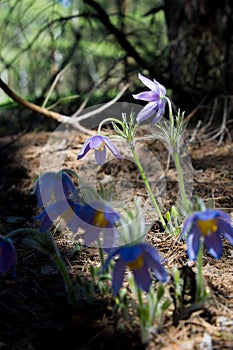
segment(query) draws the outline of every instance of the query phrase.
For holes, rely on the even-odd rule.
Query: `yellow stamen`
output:
[[[197,224],[203,236],[207,236],[212,234],[216,232],[217,230],[217,223],[216,219],[211,219],[209,220],[199,220],[198,219]]]
[[[97,149],[100,151],[104,151],[105,146],[105,142],[103,140],[99,148]]]
[[[96,211],[95,215],[93,219],[93,224],[98,227],[106,227],[108,225],[108,221],[106,220],[105,215],[103,211]]]
[[[138,257],[132,262],[127,263],[127,266],[132,270],[136,270],[142,268],[144,264],[143,255],[142,254],[138,256],[140,257]]]

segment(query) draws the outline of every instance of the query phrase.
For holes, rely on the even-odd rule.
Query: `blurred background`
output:
[[[1,79],[21,96],[41,106],[70,115],[77,110],[82,103],[88,106],[106,102],[115,97],[126,83],[130,84],[120,101],[134,102],[132,94],[145,89],[137,78],[139,72],[165,85],[174,103],[188,114],[195,112],[193,120],[200,119],[207,122],[210,117],[216,122],[221,122],[223,114],[227,112],[229,121],[232,113],[233,75],[233,4],[231,0],[163,0],[146,1],[142,0],[39,0],[0,0],[0,67]],[[14,113],[9,116],[6,111],[16,106],[4,92],[0,89],[0,114],[7,124],[11,118],[13,123]],[[26,117],[25,110],[20,112],[17,108],[17,124],[24,121]]]

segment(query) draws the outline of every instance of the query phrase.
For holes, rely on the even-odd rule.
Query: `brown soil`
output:
[[[52,349],[151,349],[171,350],[192,349],[205,349],[224,350],[233,348],[233,247],[225,241],[223,257],[218,260],[211,258],[205,251],[203,273],[212,298],[197,309],[193,309],[188,300],[185,309],[167,313],[159,324],[155,322],[148,345],[142,345],[137,317],[127,316],[115,309],[113,295],[102,296],[95,292],[91,301],[81,298],[79,307],[73,311],[68,304],[62,279],[54,263],[48,256],[25,245],[23,240],[27,234],[23,234],[14,238],[18,254],[17,274],[15,279],[9,274],[4,277],[0,276],[1,295],[0,302],[0,348],[18,350],[51,348]],[[5,136],[1,138],[1,154],[0,163],[1,171],[0,230],[3,235],[14,229],[24,227],[37,227],[38,223],[33,220],[34,215],[38,213],[34,196],[30,194],[35,180],[38,174],[42,154],[51,132],[30,132],[17,136]],[[227,139],[218,146],[217,140],[209,141],[200,134],[195,136],[194,141],[188,146],[194,169],[194,193],[202,197],[206,202],[213,201],[215,207],[225,210],[232,215],[233,207],[233,150],[231,141]],[[180,267],[184,264],[190,273],[190,283],[186,285],[185,296],[191,296],[193,279],[192,273],[195,269],[195,263],[188,263],[185,251],[185,243],[162,232],[158,223],[154,220],[154,224],[147,238],[160,252],[165,259],[166,268],[170,271],[175,266]],[[94,249],[86,249],[82,252],[75,250],[70,236],[55,231],[54,236],[72,276],[81,275],[89,279],[89,264],[98,264],[98,257]],[[107,165],[98,176],[102,179],[118,175],[136,182],[136,190],[145,196],[143,186],[135,168],[126,163],[119,166],[115,161],[111,171]],[[77,170],[76,155],[86,137],[76,135],[70,151],[63,166]],[[168,173],[167,191],[165,205],[167,210],[176,196],[177,182],[174,178],[174,172],[171,167]],[[166,164],[167,156],[163,156],[162,145],[148,142],[147,146],[151,151],[160,153],[160,162]],[[59,152],[67,148],[67,145],[60,145]],[[172,288],[171,281],[167,287],[168,293]],[[47,165],[51,165],[49,158]]]

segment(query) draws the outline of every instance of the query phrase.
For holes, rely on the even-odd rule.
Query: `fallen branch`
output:
[[[0,78],[0,88],[14,101],[18,104],[32,111],[53,119],[61,123],[66,123],[71,125],[75,128],[86,134],[93,135],[93,133],[91,130],[87,129],[80,125],[79,121],[83,120],[95,115],[100,112],[108,108],[116,102],[124,93],[127,89],[129,85],[125,85],[121,90],[116,97],[104,105],[97,109],[82,115],[79,118],[78,115],[80,112],[79,110],[71,116],[64,115],[47,109],[39,106],[33,103],[26,100],[17,94]]]

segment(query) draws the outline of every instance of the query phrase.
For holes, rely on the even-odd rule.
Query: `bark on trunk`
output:
[[[192,96],[193,102],[200,101],[202,97],[208,94],[214,96],[221,94],[233,94],[233,4],[232,0],[165,0],[165,13],[170,44],[170,72],[173,85],[175,90],[185,96]]]

